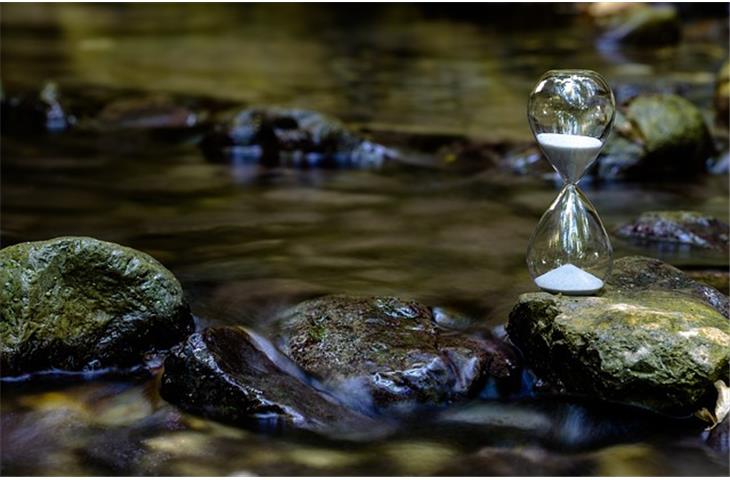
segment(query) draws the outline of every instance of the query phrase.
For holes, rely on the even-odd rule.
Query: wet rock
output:
[[[730,319],[730,302],[727,296],[722,294],[713,287],[694,280],[680,270],[657,259],[637,256],[619,258],[614,264],[614,268],[608,282],[609,287],[615,287],[621,290],[645,290],[658,289],[675,292],[695,298],[705,303],[726,317]]]
[[[237,327],[212,327],[189,337],[187,341],[175,348],[165,361],[165,368],[161,383],[161,394],[163,398],[185,410],[216,420],[256,429],[271,429],[294,428],[318,432],[329,431],[358,432],[372,423],[370,419],[345,408],[330,397],[283,370],[268,357],[246,331]]]
[[[186,337],[194,328],[192,317],[184,300],[182,288],[176,278],[152,257],[127,247],[86,237],[61,237],[46,241],[22,243],[0,250],[0,337],[2,344],[0,363],[3,377],[53,369],[73,371],[136,366],[142,363],[147,355],[168,348]]]
[[[377,408],[408,401],[435,404],[476,395],[490,375],[507,387],[516,381],[519,386],[518,358],[509,346],[495,339],[482,339],[439,329],[432,310],[418,303],[390,297],[366,297],[330,296],[302,303],[285,314],[282,320],[283,327],[282,350],[303,368],[320,379],[331,389],[342,394],[347,402],[373,403]],[[358,393],[367,398],[352,399]]]
[[[135,97],[116,100],[106,105],[95,118],[95,123],[97,127],[105,130],[110,129],[184,129],[196,126],[199,117],[190,109],[185,106],[175,102],[170,97],[158,96]]]
[[[653,211],[641,214],[637,219],[618,228],[616,233],[625,238],[682,244],[706,249],[727,250],[730,237],[730,225],[716,218],[705,215],[700,212],[686,211]]]
[[[297,166],[324,166],[343,165],[378,166],[397,155],[394,151],[372,142],[363,139],[348,130],[339,121],[316,112],[305,110],[274,108],[250,108],[224,117],[205,137],[202,143],[203,150],[211,157],[233,160],[253,160],[272,163],[285,163]]]
[[[48,83],[36,94],[7,95],[4,91],[0,105],[0,115],[2,119],[2,130],[14,133],[24,133],[53,132],[65,130],[75,122],[75,118],[67,114],[63,106],[57,86],[53,83]]]
[[[511,340],[521,349],[527,362],[539,376],[569,392],[643,407],[667,414],[688,415],[714,399],[713,382],[726,378],[730,353],[730,324],[727,317],[728,298],[715,289],[692,281],[680,271],[657,260],[640,257],[626,257],[615,262],[614,271],[601,295],[593,297],[568,297],[543,293],[530,293],[522,295],[511,313],[507,329]]]
[[[730,61],[726,61],[723,65],[718,74],[715,85],[714,100],[716,119],[717,125],[724,127],[727,127],[730,120]]]
[[[641,95],[631,100],[617,115],[613,132],[597,163],[598,176],[604,179],[641,178],[669,178],[697,174],[705,171],[706,160],[715,152],[710,134],[699,109],[682,97],[669,94],[658,95]]]
[[[608,43],[628,44],[640,46],[652,46],[678,43],[681,36],[681,27],[678,14],[675,8],[671,6],[652,6],[638,5],[633,8],[628,8],[617,11],[612,15],[605,16],[603,23],[608,29],[601,38],[601,42]]]

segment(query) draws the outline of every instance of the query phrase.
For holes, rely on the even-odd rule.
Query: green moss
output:
[[[667,154],[667,158],[676,157],[682,154],[687,154],[694,158],[699,155],[705,155],[711,151],[711,143],[709,132],[699,109],[686,99],[677,95],[666,94],[664,95],[647,95],[639,96],[629,103],[625,113],[628,120],[635,126],[643,141],[648,154],[653,155],[662,155]]]
[[[541,293],[523,294],[510,315],[508,330],[511,339],[521,348],[529,363],[541,376],[572,391],[610,400],[635,404],[668,413],[689,414],[709,398],[714,381],[726,377],[730,352],[730,322],[702,292],[712,289],[697,284],[677,270],[655,260],[635,257],[617,261],[613,280],[608,283],[601,297],[571,297]]]
[[[192,320],[184,300],[181,286],[172,274],[150,256],[126,247],[85,237],[62,237],[46,241],[23,243],[0,250],[0,340],[2,344],[2,375],[13,375],[54,368],[70,370],[116,366],[129,366],[141,362],[143,354],[158,347],[167,347],[181,339],[192,330]]]

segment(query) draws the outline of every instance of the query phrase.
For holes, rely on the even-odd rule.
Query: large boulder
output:
[[[511,347],[496,339],[475,337],[440,328],[433,310],[416,302],[389,297],[366,297],[330,296],[301,303],[283,316],[282,350],[303,368],[348,401],[363,402],[381,407],[403,402],[437,404],[477,394],[488,378],[492,377],[507,388],[515,381],[519,382],[519,362]]]
[[[223,115],[204,138],[201,146],[210,157],[234,160],[253,160],[268,163],[278,163],[282,162],[296,166],[327,166],[340,165],[379,166],[396,155],[394,151],[364,139],[353,133],[337,120],[314,111],[271,107],[265,108],[251,108]]]
[[[3,376],[15,376],[27,373],[57,369],[70,371],[93,370],[112,367],[132,367],[141,364],[148,355],[170,347],[182,340],[195,328],[180,284],[174,276],[152,257],[127,247],[86,237],[61,237],[46,241],[22,243],[0,250],[0,367]]]
[[[276,430],[293,428],[317,432],[356,432],[373,425],[371,420],[342,406],[333,398],[309,385],[304,379],[290,374],[284,364],[278,365],[263,352],[261,345],[250,334],[240,327],[212,327],[190,336],[186,342],[175,348],[165,361],[164,372],[161,382],[161,394],[163,398],[185,410],[213,419],[254,429]]]
[[[681,96],[669,94],[652,94],[637,96],[628,102],[617,114],[614,130],[605,148],[597,162],[598,176],[605,179],[628,178],[675,178],[704,172],[707,159],[714,153],[714,146],[707,126],[699,109]]]
[[[637,405],[667,414],[687,415],[714,401],[714,381],[727,378],[730,353],[730,323],[728,319],[728,299],[715,289],[695,282],[676,269],[657,260],[639,257],[626,257],[615,262],[614,272],[601,295],[592,297],[569,297],[544,293],[530,293],[522,295],[511,313],[507,330],[510,338],[522,351],[527,362],[540,377],[570,393]]]
[[[716,218],[705,215],[700,212],[688,211],[653,211],[643,213],[635,220],[619,227],[616,232],[620,236],[636,240],[672,243],[716,250],[727,251],[730,237],[730,227],[727,223]]]

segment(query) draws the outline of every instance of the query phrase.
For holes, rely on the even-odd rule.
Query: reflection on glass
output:
[[[599,154],[611,129],[615,112],[615,102],[611,89],[599,74],[586,70],[553,70],[544,74],[531,93],[528,104],[528,117],[531,128],[542,151],[565,183],[559,195],[541,219],[530,241],[527,256],[528,270],[539,287],[549,292],[579,295],[592,294],[600,290],[611,271],[612,250],[609,238],[595,209],[578,187],[577,183]]]

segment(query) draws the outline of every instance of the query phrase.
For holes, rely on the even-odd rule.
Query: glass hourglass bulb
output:
[[[608,235],[594,207],[576,185],[599,154],[611,129],[615,112],[615,101],[611,90],[603,78],[595,72],[587,70],[551,70],[543,75],[531,93],[528,104],[528,118],[530,126],[543,153],[564,182],[564,186],[556,199],[542,217],[530,240],[527,255],[528,270],[538,287],[553,293],[585,295],[599,291],[610,273],[612,262],[612,249]]]

